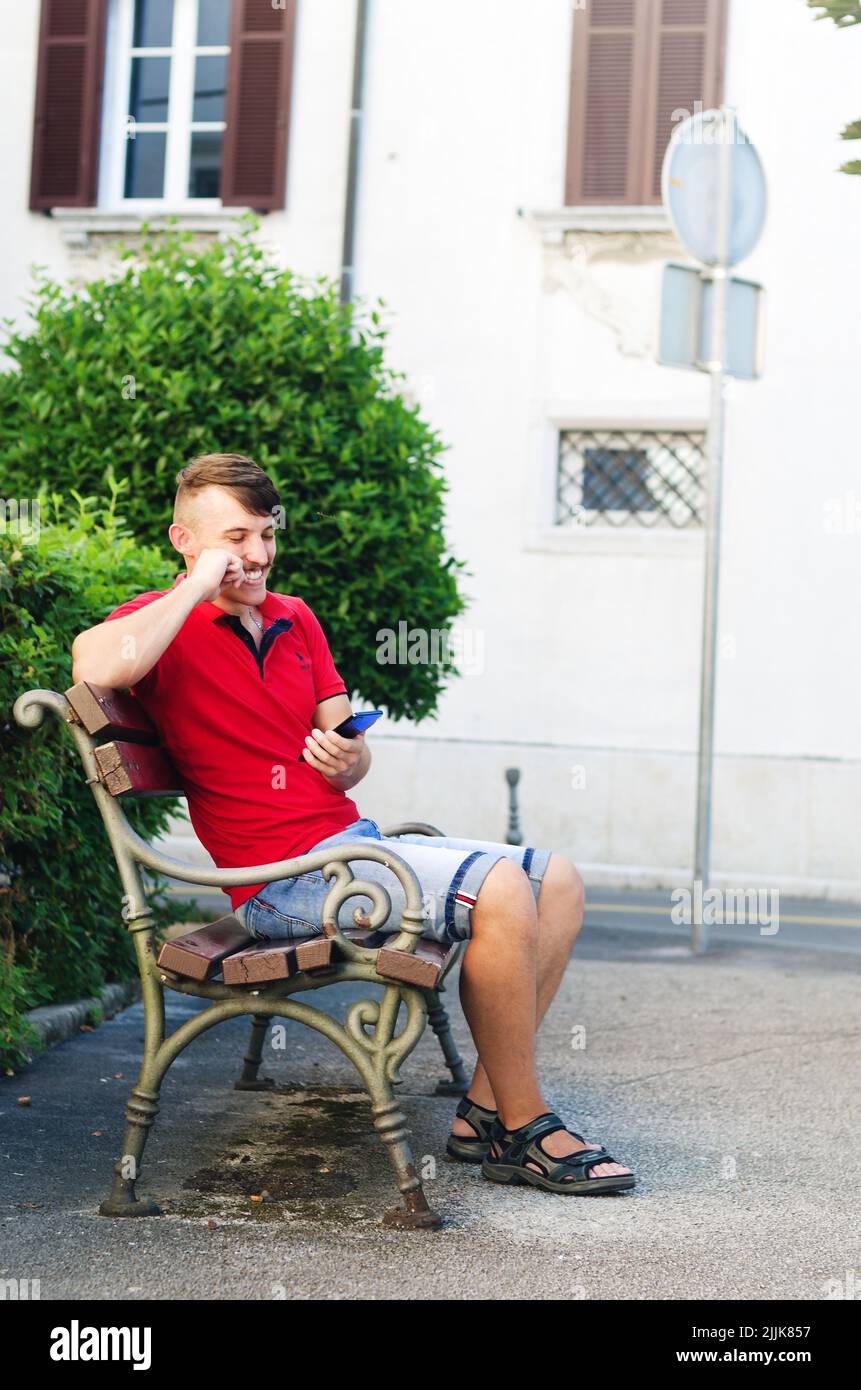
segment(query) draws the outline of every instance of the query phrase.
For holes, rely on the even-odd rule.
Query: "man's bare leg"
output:
[[[583,880],[574,866],[560,854],[552,853],[542,879],[537,901],[538,925],[536,1012],[536,1032],[557,992],[569,961],[571,952],[583,923],[585,898]],[[479,1057],[468,1092],[475,1103],[496,1110],[497,1105],[487,1074]],[[454,1132],[468,1136],[475,1133],[464,1120],[457,1119]]]
[[[582,920],[582,887],[568,862],[555,854],[549,861],[537,907],[526,873],[509,859],[502,860],[487,874],[472,912],[472,933],[460,969],[460,998],[481,1059],[468,1093],[476,1103],[498,1110],[505,1128],[515,1129],[549,1109],[537,1078],[534,1043],[536,1029],[557,989]],[[582,1143],[564,1130],[542,1137],[542,1147],[558,1158],[595,1145]],[[627,1174],[632,1170],[615,1163],[601,1163],[587,1171],[597,1177]],[[455,1120],[454,1132],[475,1135],[465,1121]],[[545,887],[552,889],[544,904]]]

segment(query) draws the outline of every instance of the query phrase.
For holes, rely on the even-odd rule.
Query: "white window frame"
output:
[[[201,212],[221,210],[221,198],[189,198],[188,189],[192,132],[225,131],[225,122],[192,122],[195,62],[198,56],[229,55],[229,46],[196,46],[199,0],[174,0],[171,47],[141,49],[132,47],[134,0],[109,0],[101,138],[98,207],[118,212],[145,213]],[[164,191],[162,198],[124,198],[132,58],[138,56],[171,57],[167,122],[134,122],[135,133],[167,130]]]

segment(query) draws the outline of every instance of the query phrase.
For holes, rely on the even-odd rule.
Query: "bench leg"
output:
[[[158,1090],[146,1090],[140,1083],[132,1091],[126,1111],[127,1127],[122,1156],[114,1167],[114,1178],[111,1196],[99,1205],[99,1214],[113,1217],[156,1216],[161,1214],[161,1209],[149,1198],[136,1196],[135,1184],[140,1173],[142,1156],[148,1134],[158,1110]]]
[[[273,1089],[276,1083],[272,1077],[258,1077],[258,1070],[262,1060],[262,1052],[271,1015],[255,1015],[252,1021],[248,1052],[244,1056],[244,1065],[242,1076],[234,1084],[234,1089],[255,1091]]]
[[[402,1229],[436,1229],[442,1225],[442,1219],[428,1204],[421,1182],[416,1170],[408,1140],[409,1133],[406,1118],[390,1088],[387,1099],[379,1093],[386,1087],[374,1087],[375,1094],[372,1099],[372,1112],[376,1129],[388,1150],[404,1205],[384,1212],[381,1225]]]
[[[257,1009],[247,997],[215,1003],[184,1021],[166,1041],[147,1053],[140,1078],[129,1100],[124,1157],[116,1164],[113,1192],[98,1210],[105,1216],[160,1215],[156,1203],[136,1197],[135,1188],[146,1138],[158,1108],[158,1097],[162,1079],[173,1059],[200,1034],[219,1023],[241,1013],[258,1012],[267,1024],[272,1017],[293,1018],[328,1037],[355,1064],[370,1098],[375,1127],[388,1150],[404,1206],[385,1213],[382,1225],[404,1229],[434,1229],[443,1225],[440,1216],[430,1209],[409,1148],[407,1120],[394,1095],[399,1069],[421,1037],[427,1017],[427,1006],[423,991],[385,984],[382,1001],[363,999],[353,1003],[343,1024],[323,1011],[291,998],[268,1000]],[[401,1002],[407,1015],[403,1030],[395,1034]]]
[[[463,1061],[458,1052],[451,1030],[448,1015],[442,1003],[441,996],[443,986],[427,992],[428,1020],[439,1041],[446,1064],[451,1073],[451,1078],[439,1081],[434,1092],[440,1095],[464,1095],[468,1091],[469,1079]]]
[[[347,1017],[347,1030],[361,1045],[361,1049],[347,1048],[362,1075],[370,1097],[374,1125],[388,1151],[404,1206],[385,1211],[381,1225],[402,1229],[438,1229],[443,1220],[428,1204],[411,1152],[407,1120],[394,1094],[394,1086],[399,1082],[399,1068],[420,1037],[426,1017],[426,999],[416,990],[405,991],[389,986],[384,992],[382,1002],[363,1001],[351,1007]],[[395,1033],[401,1002],[406,1007],[407,1023],[399,1036]],[[367,1034],[363,1025],[374,1024],[372,1037]]]

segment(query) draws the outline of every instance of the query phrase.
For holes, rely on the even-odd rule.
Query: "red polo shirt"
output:
[[[321,627],[307,603],[295,596],[268,592],[258,611],[268,622],[258,651],[236,616],[207,601],[198,603],[153,668],[131,690],[153,721],[182,778],[193,828],[218,867],[244,867],[298,856],[361,817],[355,803],[300,757],[317,703],[345,690]],[[171,590],[142,593],[111,612],[105,621],[121,619]],[[262,889],[263,883],[228,890],[233,909]],[[178,574],[170,589],[185,581],[186,574]]]

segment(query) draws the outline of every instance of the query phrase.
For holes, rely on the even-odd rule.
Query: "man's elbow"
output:
[[[103,680],[96,677],[98,676],[84,665],[72,662],[72,684],[75,685],[86,682],[92,685],[104,685],[107,683]]]
[[[104,679],[99,678],[99,676],[84,664],[72,662],[72,684],[75,685],[86,682],[92,685],[99,685],[104,686],[108,684]]]
[[[86,672],[86,668],[83,662],[82,650],[81,633],[73,641],[71,650],[72,666],[72,679],[74,685],[88,679]]]
[[[82,681],[88,681],[92,683],[98,683],[94,676],[91,663],[87,659],[87,632],[76,635],[73,641],[71,649],[72,667],[72,681],[76,684]]]
[[[72,665],[72,684],[85,682],[110,688],[117,683],[102,661],[100,669],[99,663],[94,662],[92,653],[88,656],[88,638],[93,629],[80,634],[73,640],[71,651]]]

